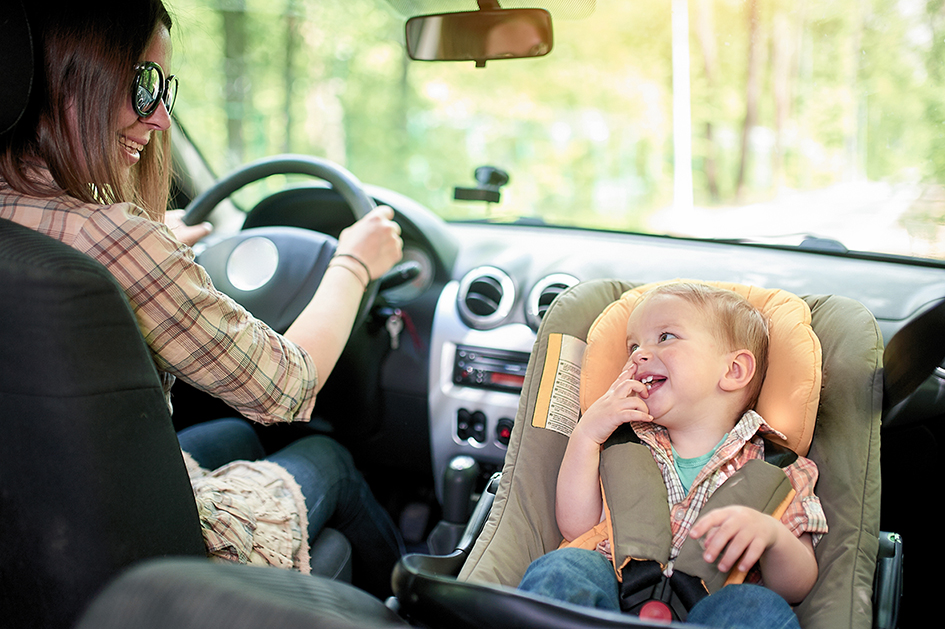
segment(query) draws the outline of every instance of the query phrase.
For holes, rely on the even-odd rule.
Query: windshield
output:
[[[355,0],[168,0],[176,19],[174,70],[181,82],[175,115],[218,175],[252,159],[288,152],[316,155],[341,163],[365,182],[383,186],[416,199],[447,220],[517,220],[597,229],[795,244],[810,236],[837,241],[848,249],[945,260],[945,71],[945,16],[939,0],[607,0],[520,2],[515,6],[545,6],[553,13],[554,47],[548,56],[489,62],[481,69],[472,62],[409,61],[404,49],[404,16],[393,7],[422,7],[413,13],[476,9],[476,2]],[[476,187],[475,169],[490,165],[509,174],[498,203],[454,200],[454,189]]]

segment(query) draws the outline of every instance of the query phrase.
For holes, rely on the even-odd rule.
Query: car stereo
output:
[[[529,354],[524,352],[465,346],[457,346],[454,363],[453,378],[454,383],[465,386],[520,393],[523,387]]]

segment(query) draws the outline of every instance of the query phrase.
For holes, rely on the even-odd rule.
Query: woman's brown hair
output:
[[[64,4],[54,10],[26,7],[34,40],[36,62],[33,89],[27,110],[13,129],[0,138],[0,177],[16,190],[34,196],[56,196],[63,192],[88,203],[107,204],[125,201],[141,206],[153,220],[163,220],[169,193],[170,165],[169,133],[154,133],[139,162],[129,170],[121,162],[121,150],[116,135],[119,114],[129,103],[135,67],[161,26],[170,30],[173,22],[161,0],[116,1],[112,0],[89,0]],[[30,176],[30,171],[41,164],[47,166],[58,188],[52,189]]]

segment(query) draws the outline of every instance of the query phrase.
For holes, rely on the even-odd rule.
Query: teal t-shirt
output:
[[[728,436],[727,433],[718,443],[714,448],[705,454],[694,458],[685,458],[679,457],[674,447],[672,450],[675,469],[679,477],[684,489],[687,493],[701,470],[712,457]]]

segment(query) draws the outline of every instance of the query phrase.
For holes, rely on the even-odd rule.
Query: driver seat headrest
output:
[[[34,79],[34,64],[33,35],[21,0],[10,0],[0,19],[0,76],[4,77],[4,88],[0,94],[0,134],[10,131],[21,118],[27,106],[31,92]]]

